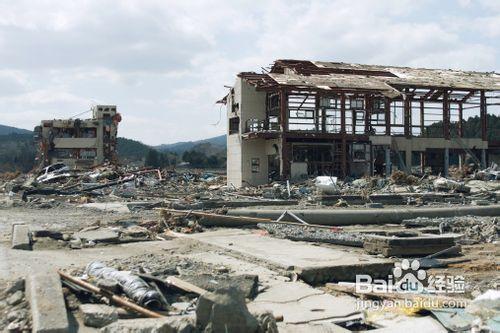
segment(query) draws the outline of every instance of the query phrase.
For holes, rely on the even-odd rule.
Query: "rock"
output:
[[[171,304],[171,307],[175,308],[177,310],[182,311],[186,311],[191,307],[191,303],[187,302],[175,302]]]
[[[101,288],[114,293],[118,293],[120,291],[120,287],[117,281],[116,281],[109,279],[98,279],[96,283],[97,287]]]
[[[70,240],[69,245],[71,249],[81,249],[83,245],[81,239],[77,238],[75,239]]]
[[[6,330],[9,332],[17,332],[21,331],[21,323],[16,322],[12,322],[7,326]]]
[[[10,322],[16,321],[19,322],[25,319],[27,315],[27,310],[23,309],[18,309],[20,310],[16,310],[10,311],[7,315],[7,321]]]
[[[254,314],[254,315],[257,319],[259,323],[259,328],[258,332],[261,333],[279,333],[275,317],[274,316],[271,312],[262,312],[264,313]]]
[[[24,293],[21,291],[19,290],[17,291],[7,298],[7,303],[12,306],[14,306],[22,302],[22,301],[24,297]]]
[[[146,228],[138,226],[131,226],[126,229],[122,232],[122,236],[124,237],[137,238],[148,238],[149,236],[149,232]]]
[[[14,281],[12,281],[7,284],[5,292],[8,294],[10,294],[14,293],[18,291],[24,291],[25,285],[25,281],[23,278],[19,278]]]
[[[154,318],[126,319],[121,319],[102,328],[101,333],[120,333],[124,332],[131,333],[187,333],[196,332],[193,323],[195,319],[191,317],[180,316],[176,317]]]
[[[243,294],[237,289],[232,287],[227,289],[221,289],[214,292],[207,292],[199,297],[196,312],[196,317],[197,325],[205,330],[205,332],[248,332],[250,333],[257,332],[259,326],[258,322],[250,313],[247,308]]]
[[[118,320],[118,314],[115,308],[110,306],[99,304],[81,304],[80,307],[84,324],[87,326],[100,328],[112,323]]]

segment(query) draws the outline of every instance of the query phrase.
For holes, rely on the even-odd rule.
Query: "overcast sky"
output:
[[[340,61],[388,65],[403,65],[436,68],[451,68],[500,72],[500,0],[410,0],[378,1],[369,0],[307,1],[188,1],[126,1],[17,1],[0,0],[0,124],[32,129],[41,119],[66,118],[89,109],[95,103],[117,104],[123,118],[118,135],[152,144],[201,139],[225,133],[224,112],[220,113],[215,101],[223,96],[237,73],[243,71],[257,71],[279,58]]]

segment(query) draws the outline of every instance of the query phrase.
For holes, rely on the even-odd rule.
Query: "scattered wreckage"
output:
[[[498,245],[500,207],[497,203],[500,187],[496,174],[498,167],[493,164],[490,168],[452,178],[429,175],[410,175],[396,171],[387,179],[378,177],[340,180],[334,177],[319,177],[299,182],[277,182],[256,187],[233,188],[221,173],[196,170],[167,170],[121,167],[106,165],[83,171],[69,171],[62,165],[48,167],[39,175],[3,175],[0,187],[5,194],[1,207],[56,210],[62,207],[116,213],[82,226],[58,228],[56,222],[41,229],[21,221],[11,225],[11,248],[15,251],[40,251],[52,241],[58,250],[77,252],[83,249],[106,251],[110,247],[140,244],[147,253],[151,244],[170,242],[204,244],[199,253],[173,251],[113,260],[96,260],[53,272],[56,276],[28,276],[6,291],[7,303],[0,303],[0,310],[4,315],[0,327],[12,331],[27,329],[42,330],[46,323],[35,297],[53,297],[56,311],[69,311],[85,326],[107,332],[135,331],[174,332],[220,331],[223,327],[232,332],[259,332],[335,330],[403,329],[397,319],[431,331],[486,329],[494,330],[498,322],[498,266],[494,248]],[[440,294],[429,284],[412,293],[399,291],[401,278],[395,272],[409,270],[405,260],[428,276],[459,276],[464,283],[463,291],[456,294]],[[365,291],[355,288],[358,274],[370,274],[371,282]],[[393,286],[383,292],[373,292],[376,281],[386,281],[392,275]],[[231,257],[223,267],[203,261]],[[388,315],[393,311],[380,310],[380,304],[392,305],[402,313]],[[53,322],[59,329],[66,330],[70,322],[61,319]],[[356,302],[373,302],[357,309]],[[413,307],[401,305],[409,299]],[[247,267],[244,275],[238,270]]]

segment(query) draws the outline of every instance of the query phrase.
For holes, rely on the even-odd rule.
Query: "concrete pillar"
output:
[[[385,148],[385,165],[386,163],[385,170],[386,178],[390,177],[391,173],[391,153],[390,146],[389,146]]]
[[[425,169],[425,152],[420,152],[420,170],[422,174],[424,173]]]
[[[459,157],[459,169],[463,169],[465,160],[465,155],[462,153],[460,153],[458,157]]]
[[[449,148],[445,148],[444,151],[444,177],[448,177],[449,163]]]
[[[374,175],[374,150],[373,145],[370,144],[370,157],[369,155],[370,164],[369,168],[370,176],[373,177]]]
[[[407,173],[411,173],[412,167],[412,150],[406,150],[405,153],[405,159],[406,171]]]
[[[486,162],[487,164],[486,157],[486,149],[481,149],[481,163],[483,168],[486,168],[487,167]]]

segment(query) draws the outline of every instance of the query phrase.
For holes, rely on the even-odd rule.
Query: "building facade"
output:
[[[56,163],[63,163],[74,169],[83,169],[92,167],[107,162],[114,162],[116,158],[116,149],[118,124],[121,120],[121,115],[117,113],[117,109],[115,105],[96,105],[91,108],[92,115],[92,119],[65,119],[43,120],[40,126],[35,127],[35,138],[38,148],[38,154],[37,159],[41,167]]]
[[[349,176],[377,175],[386,176],[395,168],[410,172],[412,168],[431,168],[433,172],[447,173],[451,160],[461,164],[472,161],[485,166],[488,159],[488,149],[498,146],[498,142],[488,142],[488,131],[497,131],[500,139],[500,129],[488,128],[487,120],[488,108],[498,108],[500,100],[500,74],[490,73],[349,64],[343,63],[295,60],[277,60],[268,71],[263,73],[243,72],[237,75],[235,84],[220,102],[227,105],[227,171],[228,183],[237,187],[264,184],[274,179],[298,179],[316,175]],[[464,133],[463,125],[470,117],[480,117],[480,128],[472,135]]]

